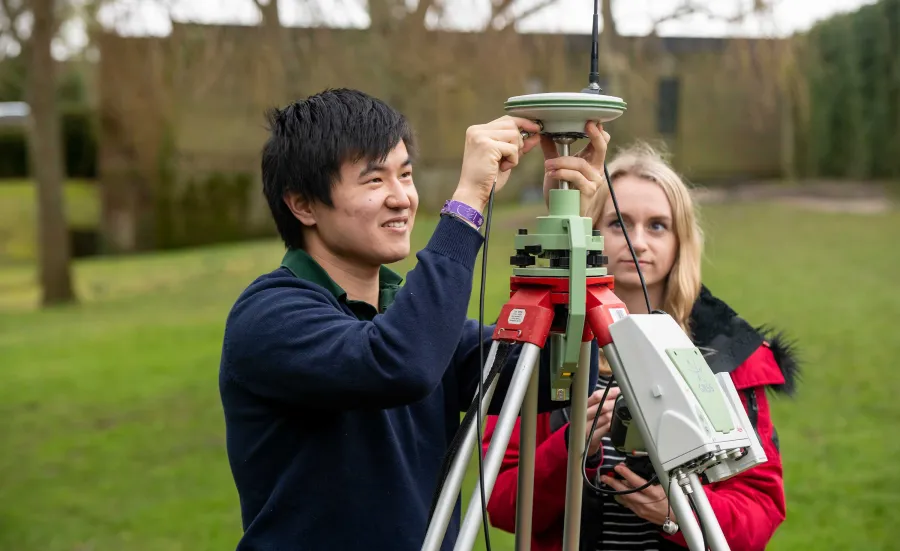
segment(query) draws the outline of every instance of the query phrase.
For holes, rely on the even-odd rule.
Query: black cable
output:
[[[495,187],[495,181],[490,193],[485,224],[485,237],[483,250],[479,308],[479,351],[480,365],[484,366],[484,340],[483,333],[488,244]],[[487,503],[484,486],[484,472],[482,448],[480,444],[482,440],[481,423],[481,405],[483,393],[483,383],[481,373],[478,375],[478,394],[476,410],[477,437],[478,447],[479,481],[483,523],[486,551],[491,551],[489,532],[489,526],[486,507]],[[607,167],[604,161],[604,173],[616,213],[641,282],[648,313],[661,312],[651,307],[647,286],[635,252],[625,226]],[[642,491],[651,485],[658,479],[655,473],[645,485],[625,491],[615,491],[607,490],[594,486],[587,476],[586,467],[588,446],[585,446],[582,461],[582,475],[587,484],[595,491],[609,495],[623,495]],[[593,422],[588,440],[589,443],[596,428],[602,406],[605,401],[613,381],[612,375],[608,382]]]
[[[592,439],[593,432],[595,431],[599,417],[600,411],[612,386],[613,379],[611,375],[594,417],[591,428],[590,436],[585,447],[582,458],[582,476],[585,483],[590,489],[600,494],[613,495],[624,495],[642,491],[652,485],[658,478],[656,473],[642,486],[628,490],[607,490],[594,485],[587,475],[587,463],[589,444]]]
[[[671,500],[668,499],[668,497],[672,492],[672,487],[673,477],[669,475],[669,481],[667,495],[667,514],[666,519],[669,520],[671,519],[672,511]]]
[[[687,500],[691,509],[692,513],[696,514],[698,525],[700,530],[703,543],[703,547],[704,551],[708,551],[709,547],[708,543],[707,538],[701,517],[692,500],[688,498]]]
[[[496,181],[491,188],[485,221],[485,233],[483,251],[479,306],[479,362],[477,398],[464,416],[459,430],[450,445],[440,472],[438,483],[429,512],[429,523],[430,523],[452,463],[461,448],[462,438],[468,424],[472,422],[476,423],[480,492],[483,525],[486,551],[490,551],[489,525],[486,507],[487,503],[485,491],[482,448],[481,405],[483,399],[485,383],[490,385],[505,364],[511,349],[510,344],[501,342],[486,381],[482,379],[485,362],[484,353],[484,311],[488,245]]]
[[[606,164],[604,161],[604,173],[614,206],[618,221],[621,225],[624,236],[639,276],[645,300],[648,313],[653,313],[654,311],[650,303],[649,295],[643,274],[639,263],[626,229],[625,224],[622,218],[613,186]]]
[[[479,354],[480,358],[478,380],[477,415],[475,419],[477,430],[477,451],[479,470],[479,483],[481,498],[482,517],[486,551],[491,551],[488,516],[486,506],[487,502],[485,491],[484,477],[481,422],[481,405],[483,393],[482,369],[485,363],[484,356],[484,338],[483,334],[484,324],[484,311],[486,280],[488,245],[496,179],[490,192],[485,223],[485,231],[482,261],[479,308]]]
[[[429,525],[431,522],[448,476],[456,457],[462,449],[462,444],[471,424],[475,421],[479,402],[473,399],[463,418],[459,428],[453,438],[444,457],[444,461],[441,467],[436,489],[433,495],[428,517]],[[499,375],[514,347],[508,342],[500,341],[497,350],[494,362],[483,384],[488,387],[492,386],[494,378]]]
[[[648,482],[640,487],[625,491],[618,491],[606,490],[596,486],[589,480],[586,470],[589,444],[592,440],[602,406],[611,388],[614,379],[611,374],[594,418],[582,458],[582,474],[584,480],[590,488],[599,493],[610,495],[623,495],[641,491],[649,487],[658,478],[655,472]],[[617,200],[607,166],[604,161],[604,174],[611,196],[618,221],[621,225],[624,236],[640,279],[648,313],[662,312],[652,308],[650,303],[649,294],[642,271],[626,229]]]
[[[595,415],[583,454],[582,461],[582,473],[584,481],[595,491],[609,495],[623,495],[641,491],[649,487],[657,478],[656,472],[646,484],[640,487],[625,491],[615,491],[607,490],[594,486],[588,478],[586,472],[589,444],[592,440],[602,406],[605,401],[613,382],[613,376],[611,375]],[[642,289],[648,313],[663,313],[662,311],[653,309],[650,302],[649,294],[643,274],[635,252],[625,226],[607,167],[604,161],[604,173],[616,214],[640,279]],[[599,75],[597,67],[598,57],[598,36],[599,0],[594,0],[591,59],[589,78],[589,83],[597,86],[596,90],[589,87],[582,91],[599,93]]]

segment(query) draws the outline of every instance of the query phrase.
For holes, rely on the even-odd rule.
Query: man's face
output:
[[[340,172],[340,180],[332,189],[333,207],[314,203],[310,209],[314,222],[315,238],[332,254],[352,262],[373,266],[392,263],[406,258],[410,253],[410,237],[418,204],[418,197],[412,176],[412,168],[405,143],[401,141],[390,153],[383,163],[365,160],[354,163],[344,163]]]

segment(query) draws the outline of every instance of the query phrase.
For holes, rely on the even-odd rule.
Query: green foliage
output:
[[[71,178],[92,179],[97,177],[97,157],[98,149],[94,113],[83,109],[72,109],[61,112],[62,142],[64,149],[64,166],[67,176]],[[0,132],[0,178],[28,178],[30,174],[30,156],[25,131],[15,128],[2,128]]]
[[[88,103],[87,81],[91,78],[90,71],[86,68],[89,64],[76,61],[70,61],[59,65],[57,97],[61,112],[62,137],[66,175],[71,178],[94,179],[97,175],[97,156],[98,150],[95,114],[85,107]],[[30,176],[29,156],[27,138],[22,130],[13,128],[0,128],[0,178],[26,178]],[[4,58],[0,63],[0,102],[26,102],[27,70],[22,56]]]
[[[92,62],[86,61],[70,60],[63,63],[58,64],[58,74],[57,97],[61,105],[67,106],[87,104],[88,99],[87,83],[91,78],[91,68]],[[14,57],[5,57],[0,60],[0,102],[27,101],[27,61],[21,54]]]
[[[82,307],[35,312],[4,312],[0,317],[0,355],[4,377],[0,390],[0,415],[9,422],[0,424],[0,472],[9,473],[0,485],[0,548],[20,551],[127,550],[132,551],[233,550],[240,533],[239,505],[225,454],[225,437],[216,379],[224,319],[235,298],[255,276],[277,266],[284,249],[276,239],[262,242],[77,262],[74,271]],[[797,398],[771,401],[784,455],[788,516],[768,550],[864,549],[874,551],[897,549],[896,536],[891,529],[900,503],[900,473],[889,459],[900,455],[900,443],[889,431],[900,415],[900,371],[893,367],[900,352],[891,320],[900,316],[900,297],[894,284],[900,260],[894,241],[900,230],[898,212],[872,216],[806,212],[767,204],[705,206],[704,219],[711,243],[703,274],[707,284],[753,323],[773,323],[798,339],[805,369]],[[492,224],[485,309],[490,317],[508,297],[509,256],[516,227],[532,227],[540,209],[526,211],[500,208]],[[38,300],[32,271],[0,268],[0,310]],[[414,251],[424,246],[434,226],[434,218],[421,218],[414,229]],[[812,276],[834,272],[834,250],[841,250],[840,264],[865,268],[844,271],[837,296],[833,278]],[[512,551],[513,537],[493,529],[492,546],[495,551]],[[471,497],[478,464],[472,460],[463,490],[464,503]],[[469,315],[477,315],[478,287],[474,288]],[[403,274],[415,264],[412,257],[395,267]]]
[[[806,160],[801,170],[811,176],[865,179],[900,178],[900,101],[900,0],[881,0],[852,13],[836,16],[814,26],[806,36],[801,38],[806,49],[801,63],[808,90],[808,123],[801,133],[800,156]]]
[[[151,240],[153,249],[170,249],[236,241],[274,235],[272,228],[253,222],[250,211],[256,190],[255,179],[251,173],[239,171],[218,171],[187,173],[180,170],[175,139],[172,126],[168,125],[163,130],[155,173],[154,206],[152,222],[153,232]]]
[[[208,175],[188,177],[183,183],[176,184],[171,172],[165,177],[157,195],[155,224],[156,228],[157,247],[162,249],[202,245],[259,237],[263,235],[272,235],[266,230],[253,227],[249,219],[249,210],[254,189],[254,180],[250,174],[238,172],[226,174],[220,171]]]

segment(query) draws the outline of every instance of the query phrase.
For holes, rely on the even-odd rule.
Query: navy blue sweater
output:
[[[325,287],[300,278],[282,267],[258,278],[240,295],[226,321],[219,382],[226,423],[228,457],[239,495],[244,533],[237,550],[419,550],[426,532],[429,508],[445,453],[459,426],[460,412],[467,410],[477,390],[477,377],[480,372],[478,322],[466,319],[475,263],[483,237],[468,225],[451,218],[443,218],[389,309],[370,320],[363,319]],[[498,414],[518,355],[518,346],[502,372],[489,412]],[[549,401],[547,355],[542,353],[540,407],[543,412],[567,405]],[[451,550],[459,525],[459,502],[443,546]],[[484,327],[486,356],[493,326]],[[590,371],[596,374],[596,346]]]

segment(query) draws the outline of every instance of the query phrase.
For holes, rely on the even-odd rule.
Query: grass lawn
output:
[[[103,259],[78,262],[75,272],[83,306],[44,312],[28,311],[29,279],[16,269],[0,269],[0,350],[0,474],[0,548],[21,551],[193,551],[233,549],[240,532],[237,497],[226,462],[222,418],[217,389],[217,371],[223,320],[235,297],[253,277],[278,265],[282,251],[277,242],[267,241],[113,260]],[[798,399],[773,403],[785,458],[789,516],[770,547],[774,550],[813,549],[896,549],[896,536],[891,529],[900,509],[900,475],[891,461],[900,456],[900,441],[888,435],[900,426],[900,372],[893,365],[900,353],[895,322],[900,314],[900,295],[895,286],[900,260],[895,241],[900,232],[900,214],[869,216],[812,213],[759,205],[708,206],[704,212],[709,242],[704,281],[753,323],[775,323],[799,339],[806,370]],[[534,210],[507,210],[495,218],[490,249],[487,313],[493,317],[506,297],[512,236],[519,226],[533,227]],[[415,238],[418,248],[425,243],[434,219],[418,221]],[[493,531],[493,550],[512,550],[512,536]],[[463,496],[468,500],[477,467],[474,461]],[[477,316],[477,298],[474,294],[470,312]]]
[[[2,179],[0,183],[0,267],[14,263],[31,263],[36,257],[36,237],[37,201],[35,184],[28,180],[14,180]],[[64,194],[67,221],[70,227],[83,228],[95,228],[100,221],[98,189],[88,181],[72,180],[66,183]]]

